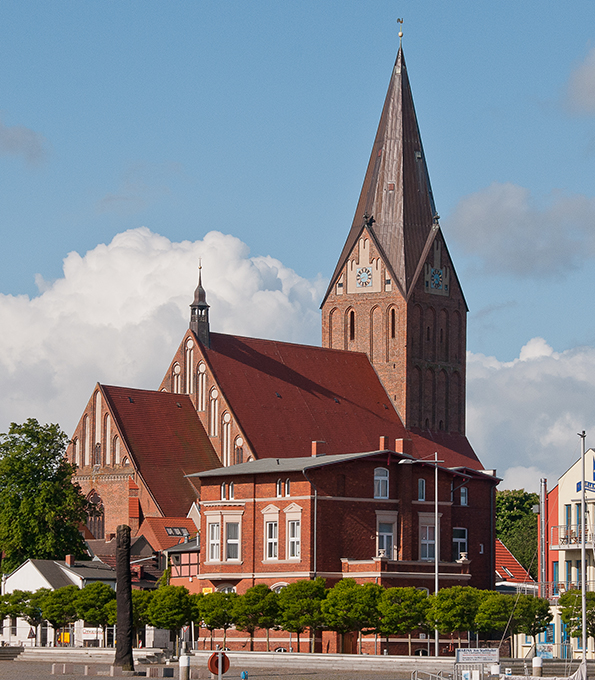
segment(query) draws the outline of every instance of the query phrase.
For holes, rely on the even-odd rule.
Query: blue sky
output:
[[[3,1],[0,11],[0,223],[4,243],[0,255],[0,317],[8,331],[3,347],[5,384],[21,386],[40,373],[34,362],[43,354],[51,364],[50,336],[42,352],[31,338],[30,319],[46,313],[45,329],[68,307],[75,316],[81,305],[103,305],[102,329],[120,327],[110,316],[112,295],[145,304],[150,285],[122,254],[120,264],[130,270],[125,284],[96,280],[106,295],[84,298],[81,283],[67,287],[63,260],[92,268],[118,236],[146,226],[140,241],[149,260],[170,249],[206,256],[205,236],[214,231],[233,236],[239,260],[263,273],[273,259],[292,313],[305,313],[308,321],[284,328],[261,307],[253,319],[243,318],[229,289],[227,299],[214,282],[221,260],[212,259],[213,328],[318,343],[315,309],[342,247],[352,219],[398,44],[396,17],[404,17],[404,49],[434,193],[444,232],[469,304],[468,348],[482,368],[470,373],[470,431],[490,451],[486,465],[508,455],[492,447],[495,433],[514,448],[522,423],[503,433],[500,424],[487,432],[480,373],[488,364],[499,373],[518,369],[523,347],[537,338],[523,356],[545,360],[591,350],[595,345],[592,268],[595,255],[595,10],[588,0],[560,3],[390,2],[386,0],[222,1]],[[97,359],[87,361],[89,375],[79,388],[86,399],[96,379],[152,387],[167,358],[150,374],[132,370],[129,357],[113,373]],[[39,404],[40,414],[73,428],[84,403],[60,400],[56,364],[46,377],[49,398]],[[26,391],[0,409],[2,423],[21,418],[30,403]],[[181,324],[195,275],[189,270],[192,282],[179,282]],[[529,470],[548,471],[528,454],[543,441],[523,442]],[[553,401],[550,409],[522,415],[538,423],[556,416]],[[595,415],[587,407],[575,417],[580,430],[595,422]],[[170,291],[179,273],[160,272],[162,288]],[[66,288],[79,296],[64,303],[58,294]],[[565,378],[571,380],[584,380],[584,366]],[[210,252],[225,256],[224,239]],[[175,324],[168,340],[175,347],[178,328]],[[566,430],[575,428],[572,412]]]

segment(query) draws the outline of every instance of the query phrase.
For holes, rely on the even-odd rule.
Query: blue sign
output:
[[[587,481],[585,483],[585,491],[591,491],[595,492],[595,482],[591,482]],[[581,492],[581,482],[577,482],[577,492]]]

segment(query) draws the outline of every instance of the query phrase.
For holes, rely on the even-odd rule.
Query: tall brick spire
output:
[[[328,294],[345,264],[364,226],[368,226],[386,265],[403,297],[408,298],[437,230],[437,217],[402,48],[399,48],[353,223],[329,286]]]
[[[407,428],[461,435],[465,433],[465,385],[466,303],[438,221],[402,49],[399,48],[354,219],[322,305],[322,343],[327,347],[366,353]]]

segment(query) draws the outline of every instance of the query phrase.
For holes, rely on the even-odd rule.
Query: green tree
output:
[[[4,554],[2,569],[4,573],[9,573],[28,558],[49,559],[63,559],[66,554],[74,554],[78,559],[86,556],[83,540],[77,527],[86,520],[93,507],[82,494],[79,486],[71,482],[75,469],[65,458],[67,437],[57,425],[40,425],[36,419],[29,419],[21,425],[12,423],[7,434],[0,434],[0,547]]]
[[[518,632],[532,636],[535,648],[537,635],[546,630],[553,618],[548,600],[530,595],[520,595],[516,603],[515,616],[518,622],[517,627]]]
[[[319,577],[313,580],[301,579],[290,584],[280,590],[278,599],[279,609],[279,622],[282,628],[297,635],[297,648],[300,653],[300,634],[309,627],[312,631],[311,642],[311,651],[313,651],[316,631],[321,629],[324,625],[324,617],[321,606],[327,594],[324,578]]]
[[[499,637],[506,632],[509,636],[516,632],[517,620],[512,616],[515,609],[515,600],[514,596],[500,593],[495,591],[483,591],[481,597],[475,618],[475,630],[482,633],[491,635],[495,634]]]
[[[110,616],[111,610],[107,607],[108,603],[115,601],[116,597],[115,591],[108,585],[102,582],[96,582],[87,585],[79,591],[77,598],[76,605],[77,613],[78,617],[93,626],[102,628],[102,646],[106,647],[106,629],[110,622]]]
[[[236,593],[213,592],[205,595],[201,602],[202,619],[206,628],[211,632],[211,649],[213,640],[213,630],[224,630],[223,647],[226,648],[226,634],[228,629],[235,623],[234,612],[234,608],[235,602],[238,597]]]
[[[189,624],[191,619],[191,602],[188,591],[185,587],[181,586],[166,585],[159,588],[153,593],[147,608],[147,616],[151,624],[156,627],[169,630],[175,635],[176,643],[176,654],[179,654],[179,633],[182,626]]]
[[[569,590],[560,596],[558,603],[560,607],[561,616],[562,620],[566,625],[568,632],[574,637],[582,637],[582,599],[580,590]],[[595,639],[595,592],[589,590],[586,594],[586,620],[587,636]]]
[[[257,628],[267,628],[267,634],[272,622],[273,626],[278,612],[278,601],[275,592],[274,594],[266,584],[259,584],[250,588],[242,595],[237,598],[234,603],[234,617],[237,628],[242,631],[247,631],[250,636],[250,651],[253,651],[254,633]],[[268,646],[268,634],[267,637],[267,651],[269,651]]]
[[[330,589],[322,605],[325,623],[328,628],[337,632],[341,635],[341,654],[343,650],[343,638],[346,633],[357,632],[359,637],[359,645],[361,654],[361,635],[378,631],[380,624],[380,619],[378,607],[383,588],[375,583],[358,584],[352,579],[343,579]]]
[[[74,622],[78,619],[76,605],[79,590],[77,586],[73,585],[69,585],[50,592],[41,600],[41,605],[43,618],[51,624],[54,630],[54,646],[56,646],[58,639],[58,634],[61,629]]]
[[[22,617],[35,631],[35,639],[37,644],[37,635],[38,629],[44,619],[42,613],[41,604],[45,596],[51,591],[45,587],[34,592],[17,590],[0,598],[0,616],[14,616]]]
[[[533,512],[533,506],[539,504],[539,495],[527,492],[523,489],[497,491],[496,498],[496,532],[497,536],[525,568],[529,570],[533,578],[537,578],[537,567],[538,515]]]
[[[433,628],[437,628],[440,632],[447,633],[459,632],[459,648],[461,644],[460,631],[474,631],[476,617],[481,597],[481,591],[469,586],[455,586],[451,588],[444,588],[437,593],[429,596],[429,606],[427,614],[428,624]]]
[[[408,634],[408,654],[412,654],[411,636],[412,632],[418,629],[426,630],[427,626],[426,616],[429,605],[428,592],[412,587],[393,587],[385,590],[381,595],[378,605],[380,616],[380,632],[387,637],[387,643],[390,635]]]

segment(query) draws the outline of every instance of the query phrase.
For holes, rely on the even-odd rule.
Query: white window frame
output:
[[[221,546],[220,536],[221,532],[221,525],[219,521],[208,523],[208,539],[209,543],[208,562],[219,562],[221,554],[220,550]]]
[[[463,527],[452,527],[453,536],[452,534],[453,552],[453,560],[461,559],[461,553],[468,553],[468,529]],[[455,532],[464,532],[464,536],[455,537]],[[456,546],[457,555],[455,557],[455,544]]]
[[[287,526],[288,530],[288,536],[287,540],[288,550],[288,559],[301,559],[301,519],[295,519],[293,520],[288,520]]]
[[[422,477],[418,478],[418,487],[417,500],[420,501],[425,501],[426,499],[426,480]]]
[[[380,551],[384,549],[385,551],[385,557],[391,560],[396,560],[398,548],[397,547],[397,525],[398,512],[376,511],[376,556],[380,556]],[[391,525],[391,549],[386,553],[386,547],[381,544],[381,538],[380,525]]]
[[[265,553],[265,560],[278,560],[278,521],[273,520],[265,522],[266,555]]]
[[[227,562],[236,563],[241,563],[242,559],[242,517],[245,510],[241,507],[233,507],[219,510],[206,510],[204,511],[208,544],[207,563],[222,563]],[[232,539],[233,543],[238,545],[238,558],[227,558],[227,547],[228,543],[227,530],[227,524],[238,523],[238,539]],[[213,525],[218,525],[219,529],[218,538],[211,533]],[[212,557],[216,545],[219,558]]]
[[[285,480],[284,491],[285,489],[285,497],[290,497],[290,480],[289,478]]]
[[[225,522],[225,561],[230,562],[238,562],[240,559],[241,533],[241,523],[235,518],[232,519],[234,520]],[[230,526],[237,526],[237,536],[233,537],[230,537]],[[230,556],[230,552],[235,552],[236,556]]]
[[[286,518],[286,559],[290,561],[301,561],[302,524],[301,520],[302,514],[302,508],[295,503],[291,503],[284,511]]]
[[[464,486],[462,486],[460,490],[460,505],[463,506],[468,506],[469,493],[468,492],[468,487]]]
[[[419,557],[420,561],[434,561],[434,554],[437,546],[438,560],[440,560],[440,543],[436,541],[436,537],[439,536],[441,517],[443,513],[439,513],[437,531],[435,525],[435,517],[434,513],[423,513],[418,513],[419,521]]]
[[[265,538],[264,545],[263,562],[272,561],[278,561],[279,557],[279,518],[280,510],[277,506],[270,504],[262,510],[263,518],[263,534]],[[274,557],[269,555],[269,545],[273,544],[269,540],[269,525],[273,524],[276,525],[277,529],[276,534],[276,548]]]
[[[374,499],[389,499],[389,472],[388,468],[378,467],[374,469]]]

